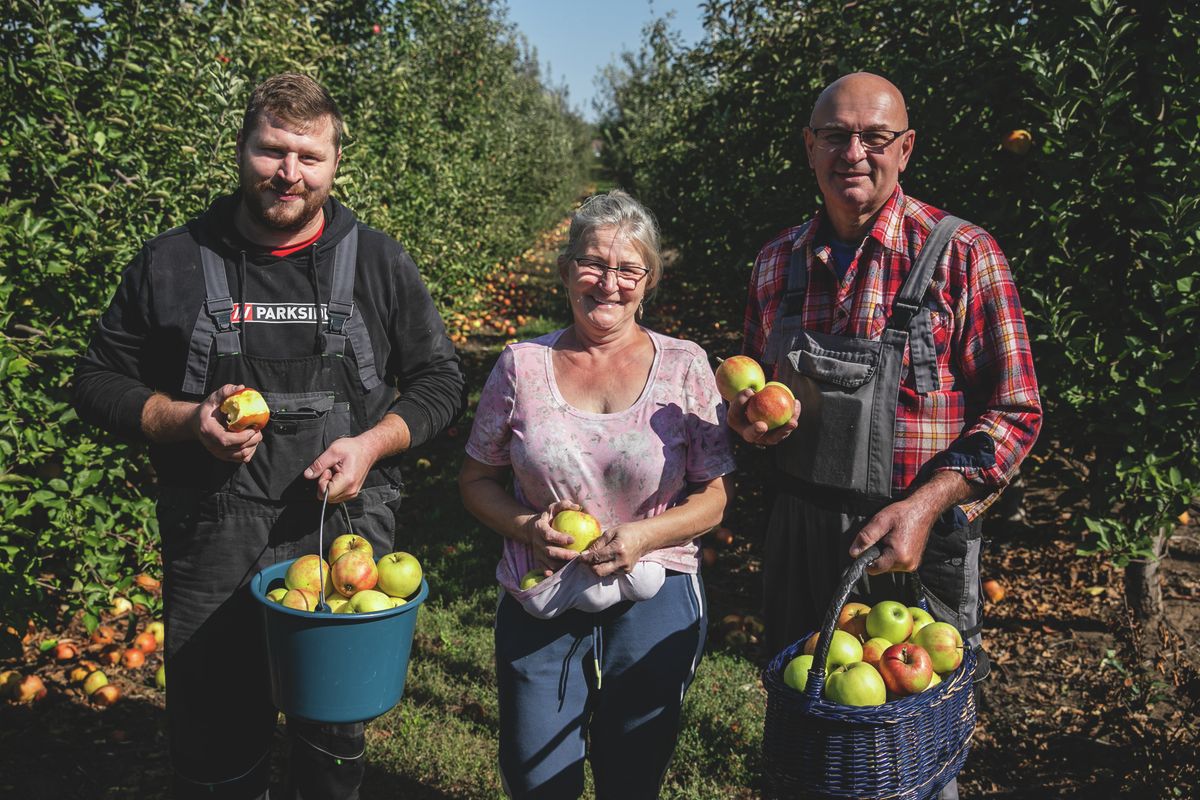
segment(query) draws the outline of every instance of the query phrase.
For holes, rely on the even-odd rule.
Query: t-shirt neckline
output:
[[[654,349],[654,358],[644,386],[638,397],[628,408],[609,413],[585,411],[576,407],[567,401],[559,389],[552,359],[554,348],[561,336],[565,334],[567,328],[561,329],[554,334],[547,347],[544,358],[546,377],[552,396],[556,402],[573,414],[583,418],[594,419],[615,419],[638,411],[647,401],[657,377],[661,361],[662,349],[656,334],[652,331],[639,325],[639,329],[647,334]]]

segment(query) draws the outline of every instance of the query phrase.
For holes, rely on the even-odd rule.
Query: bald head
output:
[[[893,130],[908,129],[908,116],[903,95],[895,85],[883,77],[865,72],[858,72],[843,76],[827,86],[818,97],[810,117],[809,127],[817,128],[826,126],[834,122],[840,109],[869,107]]]

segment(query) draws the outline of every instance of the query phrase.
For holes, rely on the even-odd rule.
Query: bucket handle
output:
[[[318,567],[320,584],[319,589],[319,600],[315,610],[324,613],[330,613],[332,609],[326,601],[324,576],[323,543],[323,529],[331,481],[326,487],[322,503],[320,514],[318,536]],[[349,534],[353,534],[351,519],[346,504],[340,504]]]

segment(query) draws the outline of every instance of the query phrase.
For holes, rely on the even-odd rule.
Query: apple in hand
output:
[[[893,694],[901,697],[921,692],[929,685],[934,670],[928,653],[921,647],[911,643],[899,643],[891,646],[884,653],[878,668],[887,688]]]
[[[863,661],[853,664],[840,666],[829,674],[826,685],[826,698],[835,703],[851,706],[869,706],[880,705],[886,702],[886,688],[883,679],[875,668]]]
[[[770,382],[748,400],[745,411],[746,417],[751,423],[764,422],[770,430],[780,427],[790,421],[795,410],[795,398],[790,389],[782,383]]]
[[[866,626],[869,636],[873,638],[883,638],[894,644],[906,641],[911,634],[913,627],[913,618],[906,606],[896,601],[887,600],[877,603],[871,610],[867,617]]]
[[[749,388],[757,392],[763,388],[765,381],[765,375],[760,365],[752,357],[741,355],[736,355],[722,361],[715,372],[716,383],[719,392],[723,399],[730,402],[745,389]]]
[[[914,636],[918,633],[920,629],[935,621],[930,613],[919,607],[907,607],[913,618],[913,629],[909,638],[910,642]]]
[[[544,570],[535,568],[527,572],[521,579],[519,585],[520,590],[525,591],[535,586],[545,579]]]
[[[878,669],[880,661],[884,652],[894,644],[884,638],[875,637],[867,640],[863,645],[863,661],[870,664]]]
[[[586,512],[570,510],[559,511],[551,522],[552,528],[573,538],[573,542],[563,547],[578,552],[583,552],[593,541],[601,536],[602,532],[598,520]]]
[[[317,594],[321,591],[322,576],[327,582],[327,595],[333,587],[329,578],[330,572],[329,565],[316,554],[308,554],[296,559],[287,569],[284,579],[285,586],[288,590],[302,588]]]
[[[798,691],[804,691],[807,684],[808,675],[813,663],[813,656],[801,654],[791,659],[784,669],[783,680],[786,685]]]
[[[373,559],[374,555],[372,546],[368,540],[354,534],[342,534],[334,539],[329,548],[328,555],[328,561],[331,565],[343,554],[352,550],[365,550],[366,554]]]
[[[363,549],[355,549],[344,552],[330,567],[332,578],[336,591],[346,597],[351,597],[359,591],[376,588],[379,572],[370,552]]]
[[[248,429],[260,430],[269,422],[270,411],[264,398],[257,390],[247,388],[230,396],[223,401],[219,409],[226,417],[226,428],[232,432],[238,432]]]
[[[372,589],[367,589],[355,593],[349,600],[349,607],[356,613],[368,613],[390,609],[394,607],[392,598],[380,591]]]
[[[957,669],[963,658],[963,641],[960,633],[953,625],[943,622],[934,622],[922,628],[914,639],[914,643],[925,649],[930,656],[934,671],[944,675]]]
[[[383,556],[378,563],[378,580],[376,589],[392,597],[408,597],[420,588],[423,572],[419,560],[407,552],[399,551]]]
[[[867,638],[866,633],[866,618],[870,611],[870,606],[857,602],[849,602],[844,605],[838,619],[837,628],[847,632],[862,640]]]

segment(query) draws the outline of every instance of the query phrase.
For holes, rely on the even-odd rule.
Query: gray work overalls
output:
[[[879,340],[820,333],[804,329],[801,316],[808,280],[806,249],[792,251],[786,291],[763,358],[775,366],[775,379],[788,385],[802,405],[798,428],[775,448],[778,469],[783,475],[770,520],[764,553],[765,616],[770,652],[777,652],[820,624],[844,569],[852,562],[847,550],[860,529],[877,511],[894,500],[892,485],[893,447],[899,387],[904,377],[904,355],[908,348],[916,391],[925,395],[940,387],[929,309],[922,304],[936,266],[961,220],[946,216],[930,234],[894,302],[891,316]],[[918,571],[935,618],[953,623],[978,648],[981,617],[979,576],[980,528],[979,521],[962,527],[935,525]],[[864,577],[856,590],[867,604],[884,599],[915,601],[902,576],[893,574]],[[986,659],[981,659],[981,675],[986,672]]]
[[[338,437],[356,435],[376,422],[366,418],[364,397],[371,390],[388,390],[376,375],[368,332],[353,303],[357,226],[336,247],[327,321],[309,357],[282,359],[244,352],[239,330],[231,323],[232,300],[223,259],[209,248],[199,247],[207,295],[193,333],[183,389],[186,394],[206,396],[224,384],[244,384],[262,391],[273,414],[250,463],[238,465],[200,457],[197,486],[220,486],[216,491],[163,488],[158,506],[165,576],[166,655],[169,677],[167,713],[174,797],[263,798],[268,794],[271,749],[278,716],[270,696],[261,614],[247,587],[252,576],[267,565],[316,551],[320,508],[315,481],[304,479],[301,472]],[[333,726],[288,719],[291,753],[287,797],[354,798],[363,774],[364,725]],[[399,478],[375,468],[357,499],[347,502],[354,532],[367,538],[379,554],[391,552],[400,493]],[[332,505],[327,512],[326,543],[345,526]]]

